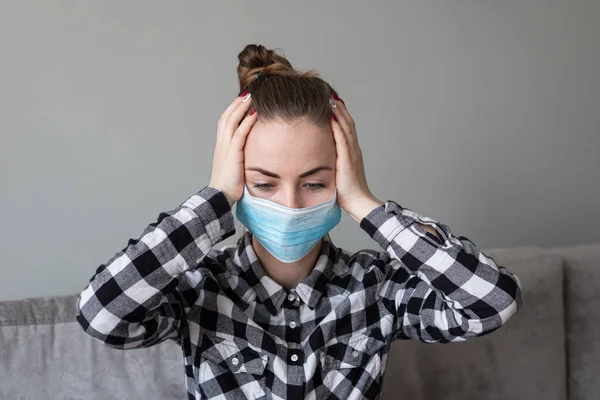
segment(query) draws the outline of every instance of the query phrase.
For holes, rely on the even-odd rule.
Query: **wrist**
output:
[[[234,201],[232,201],[232,200],[224,191],[223,194],[227,201],[231,210],[232,206],[233,208]]]
[[[385,204],[385,202],[383,202],[374,197],[366,197],[354,200],[349,208],[348,212],[353,219],[358,223],[373,210],[378,207]]]
[[[229,196],[225,191],[218,186],[211,183],[210,182],[208,186],[210,186],[218,190],[223,194],[226,199],[228,203],[230,208],[232,208],[233,204],[235,203]]]

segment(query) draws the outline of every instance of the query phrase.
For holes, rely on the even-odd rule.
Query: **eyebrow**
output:
[[[327,166],[319,166],[303,173],[299,175],[300,179],[314,174],[322,170],[332,170],[332,168]],[[249,167],[245,169],[251,171],[256,171],[268,176],[275,178],[280,179],[280,176],[272,172],[266,170],[259,167]]]

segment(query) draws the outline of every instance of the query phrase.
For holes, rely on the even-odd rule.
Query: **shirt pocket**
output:
[[[210,335],[204,334],[199,350],[200,364],[198,371],[197,380],[201,389],[208,398],[222,398],[222,394],[225,393],[232,398],[249,399],[262,399],[266,398],[265,370],[268,364],[269,356],[265,353],[245,342],[241,343]]]
[[[328,392],[346,400],[351,400],[357,395],[364,396],[365,393],[380,393],[381,373],[382,368],[381,361],[381,351],[386,344],[386,342],[368,333],[361,333],[329,345],[320,351],[320,360],[323,377],[323,384]]]
[[[330,369],[351,368],[363,366],[369,362],[374,356],[378,355],[379,351],[385,344],[385,342],[372,337],[365,333],[361,333],[353,336],[348,339],[330,345],[321,350],[320,355],[321,363],[323,368]]]

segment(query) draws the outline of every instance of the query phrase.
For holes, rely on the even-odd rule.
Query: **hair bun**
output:
[[[238,55],[238,77],[240,85],[240,89],[246,88],[258,78],[257,72],[261,72],[261,78],[270,75],[278,75],[295,74],[297,73],[287,59],[273,50],[267,48],[259,44],[248,44]]]

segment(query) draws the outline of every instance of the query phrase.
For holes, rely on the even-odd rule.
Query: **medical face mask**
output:
[[[285,263],[291,263],[299,260],[309,253],[328,232],[339,223],[341,216],[341,209],[337,201],[337,188],[335,189],[333,197],[328,201],[307,208],[289,208],[268,200],[252,196],[244,184],[244,194],[236,204],[236,216],[274,257]]]

